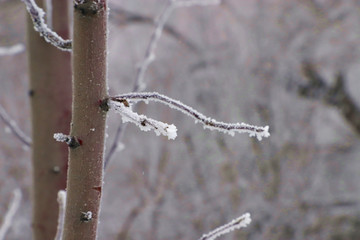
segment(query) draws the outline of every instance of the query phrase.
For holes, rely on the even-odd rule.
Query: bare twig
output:
[[[22,0],[25,4],[27,9],[34,24],[34,29],[38,32],[39,32],[42,37],[48,42],[58,48],[65,51],[71,51],[72,45],[72,41],[70,40],[65,40],[61,37],[55,32],[50,29],[47,25],[44,20],[44,16],[45,14],[43,10],[37,6],[37,5],[34,0]]]
[[[4,108],[0,105],[0,118],[15,136],[24,144],[29,147],[30,145],[31,147],[31,138],[26,135],[11,118],[7,113]]]
[[[157,22],[156,27],[153,32],[150,39],[143,61],[139,68],[138,67],[135,83],[134,92],[138,92],[144,90],[146,86],[144,81],[144,77],[147,69],[151,63],[155,58],[155,51],[159,40],[162,34],[165,24],[175,8],[180,7],[188,7],[198,5],[204,5],[202,6],[219,4],[222,2],[219,0],[197,0],[183,1],[171,0],[167,6],[159,16]]]
[[[201,122],[204,126],[205,129],[216,130],[222,132],[227,133],[233,136],[236,132],[241,133],[249,133],[250,138],[256,136],[259,141],[264,137],[269,137],[270,135],[268,126],[263,127],[259,127],[243,123],[228,123],[220,122],[206,116],[192,108],[186,105],[181,102],[155,92],[151,93],[131,93],[119,95],[114,97],[109,97],[110,101],[117,102],[117,106],[120,103],[126,107],[123,109],[130,108],[125,106],[130,103],[134,103],[140,101],[148,102],[149,101],[156,101],[167,105],[170,107],[182,112],[187,115],[191,117],[197,122]]]
[[[3,47],[5,46],[0,47],[0,56],[15,55],[24,51],[25,48],[23,44],[18,44],[11,46],[7,47]]]
[[[238,218],[233,220],[230,222],[214,230],[207,234],[205,234],[198,240],[213,240],[225,234],[241,228],[247,227],[247,225],[251,223],[251,217],[249,213],[246,213],[244,214]]]
[[[15,189],[13,192],[13,198],[8,209],[7,213],[6,213],[1,226],[0,227],[0,240],[6,239],[5,238],[5,236],[7,232],[11,226],[13,221],[13,218],[20,205],[22,195],[20,189]]]
[[[131,12],[116,6],[110,6],[111,10],[110,15],[110,21],[114,21],[117,25],[122,26],[131,23],[141,23],[150,25],[154,25],[156,27],[157,23],[153,18],[143,15]],[[195,46],[192,42],[171,26],[167,24],[165,24],[163,30],[163,32],[168,34],[176,39],[180,42],[184,44],[187,48],[193,52],[197,52],[199,51],[197,46]]]
[[[55,238],[55,240],[62,240],[63,230],[65,214],[66,198],[66,191],[62,190],[61,189],[58,193],[57,202],[58,200],[59,206],[58,221],[57,230]]]

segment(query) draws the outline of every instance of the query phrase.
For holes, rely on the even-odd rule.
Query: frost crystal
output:
[[[109,102],[110,108],[111,108],[115,110],[122,116],[122,120],[124,123],[127,122],[131,122],[138,126],[142,131],[148,131],[153,130],[156,134],[157,136],[162,135],[167,136],[169,140],[170,139],[175,139],[177,135],[177,129],[175,125],[171,124],[171,125],[149,118],[148,117],[144,115],[140,115],[132,111],[130,106],[128,107],[123,101],[117,102],[119,101],[111,101]]]
[[[59,142],[66,142],[66,143],[70,140],[70,136],[66,135],[62,133],[55,133],[53,136],[54,139]]]

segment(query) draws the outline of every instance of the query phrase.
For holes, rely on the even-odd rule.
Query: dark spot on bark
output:
[[[108,99],[104,99],[106,100],[99,100],[99,106],[103,111],[108,112],[109,110]]]
[[[33,97],[35,93],[35,91],[31,89],[31,90],[28,91],[28,95],[31,97]]]
[[[100,194],[102,190],[102,187],[101,186],[98,186],[91,188],[99,192]]]

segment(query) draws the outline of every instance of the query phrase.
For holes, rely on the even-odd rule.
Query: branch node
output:
[[[81,222],[85,222],[86,223],[91,221],[92,219],[92,212],[90,211],[86,211],[88,212],[81,212],[80,222],[81,220]]]

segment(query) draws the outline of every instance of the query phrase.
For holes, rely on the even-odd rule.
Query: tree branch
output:
[[[29,147],[30,147],[32,143],[31,138],[26,135],[11,118],[7,113],[4,108],[0,105],[0,118],[4,123],[17,138],[25,145]]]
[[[214,230],[207,234],[205,234],[198,240],[213,240],[225,234],[241,228],[247,227],[247,225],[251,223],[251,217],[249,213],[246,213],[244,214],[238,218],[233,220],[230,222]]]
[[[264,137],[269,137],[270,135],[268,126],[262,127],[253,126],[248,124],[242,123],[230,123],[220,122],[214,119],[207,117],[201,113],[177,100],[172,99],[168,97],[155,92],[151,93],[132,93],[124,94],[109,98],[109,105],[119,111],[123,116],[127,117],[129,111],[131,111],[130,104],[140,101],[148,102],[149,100],[158,102],[162,103],[183,113],[191,117],[195,120],[195,123],[200,122],[203,124],[205,129],[216,130],[225,133],[227,133],[233,136],[235,132],[242,133],[249,133],[250,138],[256,136],[259,141]],[[145,127],[143,122],[139,122],[141,118],[139,119],[131,119],[137,122],[136,124],[141,126],[145,128],[152,124],[152,122],[145,122]],[[172,132],[173,128],[168,130],[170,130],[172,134],[177,134]],[[174,139],[172,138],[167,135],[170,139]]]
[[[222,0],[199,0],[183,1],[179,1],[171,0],[167,6],[159,16],[157,17],[156,26],[152,34],[147,48],[145,54],[144,59],[141,64],[137,71],[133,89],[133,92],[139,92],[144,90],[146,86],[144,82],[144,77],[147,69],[151,63],[155,58],[155,53],[157,45],[163,31],[166,30],[166,23],[173,10],[177,7],[186,7],[198,5],[205,5],[220,4]],[[105,162],[104,167],[106,167],[110,161],[118,146],[126,128],[126,124],[124,127],[121,123],[118,128],[109,152],[105,158]]]
[[[6,239],[5,238],[5,236],[7,232],[11,226],[13,221],[13,218],[20,205],[22,195],[20,189],[15,189],[13,192],[13,198],[3,220],[2,224],[0,227],[0,240]]]
[[[44,19],[45,12],[40,8],[37,5],[34,0],[22,0],[25,4],[27,9],[34,24],[34,29],[48,42],[58,48],[65,51],[71,51],[72,45],[72,41],[70,40],[65,40],[61,37],[55,32],[50,29],[45,22]]]

